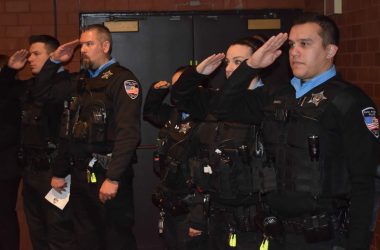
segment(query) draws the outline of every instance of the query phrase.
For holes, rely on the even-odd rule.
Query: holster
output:
[[[164,190],[157,189],[152,195],[152,201],[154,205],[161,209],[164,209],[164,211],[169,213],[173,216],[177,216],[181,215],[186,214],[189,212],[188,205],[187,203],[191,202],[190,199],[192,198],[187,197],[181,198],[172,194],[166,193],[162,191]]]

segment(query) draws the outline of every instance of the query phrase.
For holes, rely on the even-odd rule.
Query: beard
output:
[[[88,70],[88,69],[92,70],[93,68],[93,64],[91,60],[87,57],[81,57],[81,67],[84,69]]]

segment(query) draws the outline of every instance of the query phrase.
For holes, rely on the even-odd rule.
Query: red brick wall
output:
[[[380,24],[380,0],[343,0],[343,14],[333,16],[341,29],[342,38],[337,60],[337,67],[346,79],[363,88],[375,101],[380,108],[380,34],[379,30]],[[309,11],[324,12],[323,0],[202,0],[196,1],[182,0],[61,0],[56,0],[57,12],[57,31],[58,39],[63,43],[77,38],[79,31],[79,12],[133,11],[171,11],[194,10],[225,10],[271,8],[300,8]],[[29,35],[42,33],[54,35],[54,21],[53,0],[0,0],[0,53],[11,54],[18,49],[27,47],[27,39]],[[373,249],[380,249],[380,225],[374,239]],[[77,56],[68,68],[74,70],[78,69],[78,61]],[[25,77],[30,76],[30,71],[24,70],[20,76]],[[30,249],[24,239],[21,250]]]
[[[62,42],[66,42],[74,39],[78,37],[79,27],[79,12],[86,12],[129,11],[172,11],[195,10],[222,10],[245,9],[270,8],[304,8],[304,0],[267,0],[263,1],[243,0],[201,0],[197,1],[183,0],[81,0],[56,0],[57,12],[57,37]],[[42,33],[54,35],[54,21],[53,0],[0,0],[0,53],[11,54],[20,48],[27,47],[27,39],[29,35]],[[68,66],[69,69],[78,69],[78,56],[76,56],[73,63]],[[21,73],[21,77],[29,77],[31,73],[25,70]]]
[[[380,1],[376,0],[343,0],[343,14],[334,17],[340,28],[341,32],[341,42],[337,59],[337,67],[346,79],[353,82],[366,91],[374,100],[379,108],[380,106],[380,34],[379,30],[380,24]]]

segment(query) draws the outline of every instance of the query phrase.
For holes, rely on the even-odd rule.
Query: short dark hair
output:
[[[314,23],[318,24],[321,28],[321,30],[319,34],[322,38],[323,42],[323,45],[326,46],[330,44],[339,45],[340,34],[339,29],[334,21],[330,18],[324,15],[308,12],[310,13],[305,13],[301,14],[298,18],[295,19],[292,26],[304,24],[309,23]]]
[[[44,43],[48,52],[52,52],[56,50],[60,45],[59,41],[56,38],[49,35],[33,35],[29,37],[29,45],[31,45],[38,42],[43,43]]]
[[[233,45],[244,45],[250,47],[253,53],[265,43],[266,39],[259,35],[252,35],[254,36],[249,36],[241,38],[233,42],[229,45],[229,47]]]
[[[82,28],[82,33],[85,32],[92,30],[96,30],[98,34],[100,34],[99,38],[101,42],[103,42],[108,41],[110,44],[110,49],[108,53],[110,55],[112,51],[112,35],[110,31],[105,25],[101,24],[92,24]]]

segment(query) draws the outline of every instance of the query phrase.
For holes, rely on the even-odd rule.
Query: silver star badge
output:
[[[109,69],[108,71],[103,73],[101,77],[103,79],[104,79],[108,80],[113,74]]]
[[[309,99],[308,103],[312,103],[316,105],[317,107],[322,100],[326,100],[327,99],[324,95],[324,91],[320,91],[322,92],[316,94],[312,94],[312,96],[310,100]]]
[[[186,134],[189,129],[191,128],[190,123],[191,122],[188,122],[184,124],[181,124],[181,126],[179,130],[179,134],[180,133]]]

